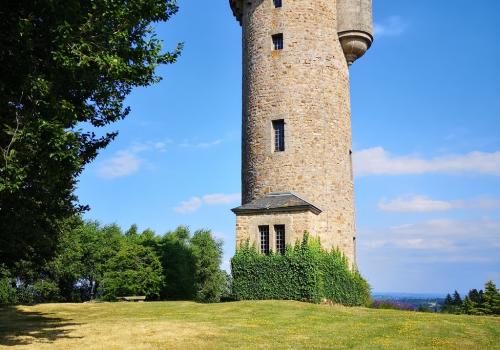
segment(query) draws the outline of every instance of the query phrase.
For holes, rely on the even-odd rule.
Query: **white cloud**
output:
[[[227,236],[224,232],[216,231],[214,232],[212,232],[212,236],[217,239],[223,240],[227,238]]]
[[[186,201],[182,201],[178,207],[174,208],[175,211],[182,214],[192,213],[197,211],[202,205],[202,201],[203,200],[198,197],[192,197],[192,198]]]
[[[204,142],[194,142],[188,141],[186,140],[179,144],[179,146],[187,148],[199,148],[204,149],[212,147],[220,144],[224,141],[221,139],[216,139],[216,140]]]
[[[469,209],[480,209],[484,210],[493,209],[500,207],[500,200],[492,198],[485,197],[468,200],[453,200],[449,201],[432,199],[426,196],[404,196],[389,200],[382,199],[378,204],[378,209],[387,212],[427,212],[446,211],[454,209],[460,209],[464,208]]]
[[[487,237],[491,238],[493,237],[500,238],[500,222],[486,219],[471,221],[462,221],[447,219],[435,219],[416,224],[409,224],[394,226],[390,228],[390,232],[400,235],[426,237],[445,237],[452,236],[455,238],[477,239]]]
[[[171,143],[171,141],[168,141],[164,142],[155,142],[153,145],[154,149],[155,149],[161,152],[165,152],[167,147],[167,144],[170,143]]]
[[[435,238],[424,238],[416,237],[406,238],[392,237],[382,239],[360,239],[359,245],[362,250],[377,251],[382,251],[388,248],[405,250],[410,251],[431,251],[440,250],[444,252],[447,251],[453,251],[457,249],[457,247],[454,241],[449,239]],[[386,231],[391,233],[391,230]]]
[[[444,218],[437,220],[431,220],[390,227],[382,227],[367,229],[359,228],[357,238],[357,254],[359,268],[368,279],[375,290],[417,292],[434,292],[445,293],[452,289],[467,290],[475,286],[479,287],[487,280],[498,274],[500,263],[500,222],[498,218],[494,219],[481,218],[456,220]]]
[[[223,142],[220,139],[209,142],[203,142],[196,144],[196,147],[203,148],[208,148],[212,146],[218,145]]]
[[[403,20],[400,16],[392,16],[381,22],[374,22],[374,33],[376,37],[389,36],[398,36],[402,35],[408,26],[408,23]]]
[[[405,249],[422,250],[451,250],[456,249],[454,242],[450,240],[442,239],[431,239],[415,238],[410,239],[397,239],[391,242],[393,244],[397,247]]]
[[[411,258],[407,258],[406,261],[412,263],[428,263],[432,264],[439,263],[487,263],[494,262],[495,258],[491,256],[471,255],[450,254],[448,255],[439,255],[427,256]]]
[[[102,177],[109,179],[125,176],[129,175],[136,172],[139,168],[142,160],[133,153],[129,151],[125,150],[126,151],[119,151],[111,158],[102,162],[101,163],[98,169],[98,174]]]
[[[378,208],[383,211],[394,212],[424,212],[443,211],[447,211],[451,209],[463,207],[464,203],[463,201],[450,201],[434,200],[425,196],[414,196],[412,197],[402,197],[387,201],[388,200],[381,200],[378,204]]]
[[[470,201],[469,206],[473,208],[486,209],[494,209],[500,207],[500,199],[491,198],[485,197],[480,198],[474,199]]]
[[[145,153],[157,152],[162,153],[166,152],[169,146],[175,142],[169,138],[164,140],[157,141],[135,142],[129,147],[125,149],[117,151],[113,156],[98,163],[97,174],[104,178],[111,179],[130,175],[139,171],[142,165],[149,164],[143,158],[139,156]],[[177,145],[183,147],[206,149],[220,144],[225,140],[221,139],[216,139],[216,140],[204,142],[193,142],[185,141]]]
[[[118,151],[111,158],[101,161],[98,165],[97,171],[100,176],[104,178],[111,179],[130,175],[138,171],[145,162],[139,155],[139,154],[152,151],[161,152],[165,152],[168,144],[172,142],[171,140],[164,140],[166,141],[151,142],[153,141],[143,142],[136,142],[126,149]]]
[[[203,199],[205,203],[210,205],[213,204],[226,204],[236,202],[241,199],[241,194],[239,193],[227,194],[223,194],[217,193],[219,194],[210,194],[203,196]]]
[[[439,219],[421,222],[390,227],[385,229],[367,230],[360,230],[358,243],[361,250],[371,254],[391,255],[396,259],[404,259],[411,257],[416,260],[421,259],[431,260],[438,257],[442,260],[458,260],[460,256],[463,262],[483,254],[484,258],[490,259],[490,253],[496,250],[500,242],[500,221],[494,221],[487,219],[465,221],[461,220]],[[410,252],[420,252],[416,255]]]
[[[217,193],[213,194],[209,194],[199,197],[193,197],[187,201],[183,201],[180,205],[174,208],[175,211],[182,214],[191,213],[195,212],[203,206],[201,205],[211,205],[226,204],[235,203],[239,201],[241,197],[240,193],[225,194],[221,193]]]
[[[482,152],[471,152],[466,154],[437,157],[426,159],[417,155],[413,155],[393,156],[381,147],[376,147],[354,152],[354,167],[356,176],[381,175],[395,175],[414,174],[437,173],[449,173],[453,174],[466,173],[472,173],[488,175],[500,176],[500,151],[490,153]]]
[[[139,153],[147,151],[158,151],[162,152],[166,151],[168,145],[173,143],[173,141],[169,139],[165,139],[167,140],[159,141],[135,142],[133,143],[131,147],[128,148],[129,151],[135,153]]]

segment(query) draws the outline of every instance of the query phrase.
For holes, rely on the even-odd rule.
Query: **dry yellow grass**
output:
[[[285,301],[260,301],[227,303],[206,305],[189,302],[71,304],[47,304],[28,307],[0,308],[0,349],[135,349],[283,349],[318,348],[359,349],[500,349],[500,318],[428,314],[388,310],[316,305]]]

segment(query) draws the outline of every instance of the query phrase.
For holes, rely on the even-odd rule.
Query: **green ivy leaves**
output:
[[[238,300],[260,300],[264,299],[297,300],[318,303],[326,299],[341,304],[350,306],[367,305],[370,299],[370,287],[357,270],[352,270],[343,254],[339,250],[325,251],[316,239],[310,239],[306,233],[302,241],[297,241],[294,247],[288,245],[283,255],[272,253],[268,255],[260,254],[255,247],[246,243],[237,251],[231,262],[233,281],[233,293]]]

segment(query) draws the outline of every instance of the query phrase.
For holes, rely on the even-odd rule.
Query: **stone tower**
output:
[[[355,265],[355,220],[352,165],[349,78],[348,66],[365,53],[372,43],[372,29],[371,0],[230,0],[232,11],[242,27],[243,51],[242,206],[232,210],[236,215],[236,238],[237,246],[248,240],[266,253],[270,250],[281,252],[287,243],[292,244],[306,232],[319,237],[324,248],[338,247]]]

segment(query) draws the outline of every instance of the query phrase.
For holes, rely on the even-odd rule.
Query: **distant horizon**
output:
[[[405,296],[409,297],[413,296],[428,297],[432,298],[436,297],[437,298],[445,298],[448,293],[451,294],[454,292],[452,291],[444,293],[421,293],[401,292],[380,292],[372,291],[372,296]],[[458,292],[462,295],[462,293]]]

